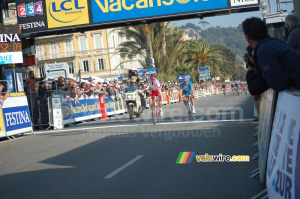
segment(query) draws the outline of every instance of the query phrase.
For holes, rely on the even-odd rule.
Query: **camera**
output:
[[[288,36],[288,29],[286,28],[284,28],[285,35]]]

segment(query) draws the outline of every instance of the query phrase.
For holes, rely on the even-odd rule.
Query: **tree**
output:
[[[189,43],[187,51],[187,57],[188,57],[187,61],[192,68],[193,68],[192,75],[195,81],[196,78],[197,80],[199,67],[203,67],[204,66],[209,62],[211,62],[219,58],[219,55],[218,50],[211,48],[207,42],[203,40],[193,40],[189,42]]]
[[[201,21],[197,24],[200,24],[203,28],[205,31],[205,26],[207,26],[211,24],[206,21]]]

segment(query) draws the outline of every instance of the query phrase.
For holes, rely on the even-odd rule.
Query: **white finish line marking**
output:
[[[63,132],[82,131],[86,130],[95,129],[101,129],[114,128],[133,127],[149,126],[153,126],[153,123],[144,123],[140,124],[136,124],[122,125],[104,126],[100,126],[81,128],[76,128],[78,129],[72,128],[68,129],[68,128],[61,130],[55,130],[45,131],[35,132],[37,135],[40,134],[56,133]],[[175,122],[165,122],[157,123],[157,127],[159,125],[171,125],[175,123],[176,124],[187,124],[206,123],[218,123],[243,122],[250,122],[254,120],[252,119],[238,119],[234,120],[207,120],[193,121]]]
[[[119,168],[115,170],[103,178],[105,178],[107,179],[111,178],[126,168],[132,164],[137,161],[144,156],[142,155],[140,155],[130,161]]]

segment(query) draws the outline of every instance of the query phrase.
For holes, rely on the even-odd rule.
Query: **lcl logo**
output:
[[[69,23],[73,22],[77,20],[82,16],[83,12],[87,7],[87,1],[85,1],[81,0],[79,3],[79,0],[63,0],[65,1],[59,0],[47,0],[48,4],[48,12],[53,19],[58,22],[63,23]]]

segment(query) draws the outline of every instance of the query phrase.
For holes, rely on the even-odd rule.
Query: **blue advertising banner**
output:
[[[106,97],[105,100],[106,111],[108,115],[112,115],[110,114],[114,113],[115,109],[115,104],[113,99],[109,97]]]
[[[6,76],[7,84],[7,88],[11,89],[10,90],[10,92],[15,92],[14,89],[13,79],[13,75],[12,72],[5,72]]]
[[[202,72],[206,71],[209,71],[209,67],[207,66],[205,67],[201,67],[200,66],[199,71],[204,71]]]
[[[182,81],[186,79],[187,78],[191,79],[191,75],[190,74],[186,74],[184,75],[178,75],[178,80]]]
[[[156,68],[148,68],[146,74],[147,77],[150,77],[151,73],[156,73]],[[144,69],[138,69],[139,76],[142,77],[142,73],[144,72]]]
[[[102,113],[101,112],[99,100],[100,99],[97,98],[93,99],[82,99],[77,101],[81,102],[79,104],[75,104],[75,101],[63,101],[62,103],[62,107],[63,119],[66,120],[74,119],[82,117],[90,116],[98,114]]]
[[[24,128],[31,127],[31,120],[28,106],[15,106],[17,107],[4,108],[2,109],[5,125],[6,129],[6,133],[7,132]]]
[[[208,0],[204,1],[194,0],[155,0],[157,1],[149,0],[91,0],[92,9],[92,13],[93,23],[98,23],[112,21],[124,20],[128,20],[136,18],[140,18],[156,16],[169,15],[183,13],[199,12],[200,11],[227,8],[227,0]]]

